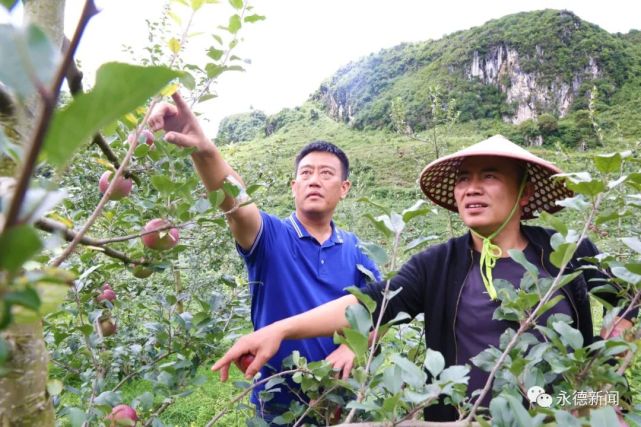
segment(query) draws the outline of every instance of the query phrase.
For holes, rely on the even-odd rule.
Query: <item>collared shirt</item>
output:
[[[247,252],[237,247],[247,266],[251,293],[251,318],[255,329],[259,329],[277,321],[309,310],[347,294],[344,289],[351,286],[363,287],[367,276],[358,269],[359,264],[368,269],[380,280],[380,274],[375,265],[358,247],[359,242],[354,234],[341,230],[331,223],[332,232],[329,238],[321,244],[307,231],[294,213],[283,220],[261,211],[262,224],[254,244]],[[337,347],[330,336],[300,340],[286,340],[268,364],[277,370],[281,369],[281,362],[296,349],[309,361],[322,360]],[[278,396],[286,393],[277,393],[273,400],[287,404],[292,396]],[[269,369],[262,368],[262,378],[274,374]],[[258,387],[253,394],[252,401],[257,403]]]

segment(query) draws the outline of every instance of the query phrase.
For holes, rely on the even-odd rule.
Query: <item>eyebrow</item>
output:
[[[337,169],[333,166],[329,165],[319,165],[318,168],[319,169],[327,168],[332,170],[334,171]],[[313,165],[307,164],[305,165],[300,165],[298,169],[299,170],[307,168],[309,168],[313,169],[314,167]]]

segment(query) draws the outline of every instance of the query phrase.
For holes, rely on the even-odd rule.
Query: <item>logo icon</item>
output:
[[[529,398],[530,403],[536,404],[540,406],[545,408],[549,408],[553,403],[553,399],[551,395],[547,394],[543,388],[539,386],[533,386],[528,389],[527,394],[528,400]]]

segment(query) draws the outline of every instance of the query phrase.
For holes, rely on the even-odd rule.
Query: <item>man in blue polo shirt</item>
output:
[[[220,207],[225,212],[229,226],[237,243],[237,247],[247,266],[251,290],[251,317],[255,330],[260,329],[277,321],[306,311],[345,295],[345,287],[365,285],[366,277],[357,266],[362,265],[380,279],[380,275],[375,265],[358,247],[358,239],[351,233],[338,229],[332,221],[334,210],[341,199],[345,198],[350,188],[348,159],[342,150],[328,142],[316,141],[303,148],[295,159],[295,178],[291,184],[296,211],[284,220],[260,211],[254,203],[242,206],[232,197],[227,196]],[[161,103],[149,117],[149,125],[154,130],[164,129],[166,141],[182,147],[195,148],[191,157],[208,192],[220,189],[225,180],[242,183],[240,176],[228,165],[217,148],[205,135],[197,120],[182,98],[177,93],[172,96],[175,104]],[[346,346],[337,347],[329,337],[285,341],[280,349],[261,370],[262,379],[280,370],[282,361],[296,349],[310,361],[326,359],[346,377],[351,369],[354,355]],[[261,387],[257,387],[252,394],[252,400],[261,416],[267,420],[287,410],[291,401],[300,398],[295,392],[293,383],[287,383],[266,402],[260,400]]]

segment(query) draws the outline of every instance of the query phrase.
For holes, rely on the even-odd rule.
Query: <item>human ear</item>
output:
[[[346,180],[342,182],[341,187],[341,199],[345,199],[351,187],[351,182],[348,180]]]
[[[519,202],[519,205],[522,207],[526,206],[529,202],[529,201],[534,194],[534,184],[528,181],[524,189],[523,193]]]

